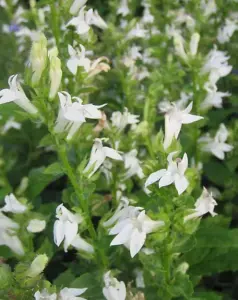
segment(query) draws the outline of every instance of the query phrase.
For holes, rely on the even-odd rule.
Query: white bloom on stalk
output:
[[[67,287],[63,289],[60,292],[59,296],[59,300],[86,300],[85,298],[79,297],[77,296],[81,296],[87,289],[88,288],[77,289],[79,288],[67,288]]]
[[[144,176],[144,174],[142,168],[141,168],[139,159],[137,157],[138,151],[135,149],[134,149],[129,152],[124,154],[123,156],[125,167],[127,170],[125,175],[125,179],[127,179],[135,175],[137,175],[141,180]]]
[[[152,184],[158,181],[159,181],[159,188],[170,185],[170,184],[174,183],[179,195],[183,193],[187,188],[189,184],[188,180],[187,179],[184,175],[188,167],[188,158],[186,152],[184,155],[182,159],[178,158],[174,161],[173,160],[173,156],[178,152],[172,152],[167,156],[168,165],[167,169],[162,169],[155,172],[151,174],[148,178],[145,183],[145,187],[147,187]]]
[[[121,161],[123,160],[121,155],[115,150],[111,148],[103,146],[103,142],[102,144],[103,139],[96,138],[92,148],[89,161],[87,165],[84,170],[84,173],[91,171],[88,177],[91,177],[99,168],[102,165],[106,158],[110,158],[116,160]]]
[[[75,97],[71,98],[70,94],[66,92],[59,92],[58,95],[59,95],[60,105],[59,111],[54,130],[58,133],[61,133],[65,131],[68,131],[67,139],[70,140],[78,130],[83,123],[86,122],[86,119],[100,119],[102,115],[99,109],[106,104],[98,106],[91,104],[82,104],[82,99]],[[75,102],[72,102],[72,98],[76,100]]]
[[[217,39],[219,42],[219,43],[223,44],[230,41],[231,38],[234,33],[238,28],[238,24],[237,21],[232,20],[227,18],[225,21],[225,25],[220,28],[219,28],[218,32]]]
[[[76,15],[81,7],[82,7],[86,4],[87,0],[74,0],[70,8],[70,12],[72,15]]]
[[[18,201],[16,197],[12,193],[8,195],[6,195],[4,201],[5,201],[5,205],[4,207],[0,209],[0,211],[7,212],[15,213],[16,214],[20,214],[24,213],[27,209],[27,206],[26,206]]]
[[[88,33],[90,29],[90,25],[94,25],[102,29],[106,29],[107,28],[107,24],[104,21],[99,15],[97,11],[93,11],[93,9],[91,9],[85,12],[85,6],[82,6],[80,10],[78,16],[73,18],[68,22],[67,26],[73,26],[75,27],[77,32],[79,35],[83,35]]]
[[[226,76],[231,72],[232,68],[228,63],[229,56],[226,55],[226,52],[220,51],[216,49],[216,46],[215,48],[211,50],[208,54],[206,58],[205,64],[204,64],[202,69],[202,73],[209,73],[209,80],[211,84],[211,85],[215,85],[219,79]]]
[[[9,89],[6,89],[0,90],[0,104],[8,103],[10,102],[14,102],[20,107],[27,112],[31,114],[36,114],[38,111],[36,107],[30,102],[17,79],[17,75],[14,75],[10,76],[8,81],[9,87]]]
[[[176,27],[180,27],[181,25],[185,24],[187,28],[191,31],[194,31],[194,26],[195,28],[196,23],[193,17],[186,12],[184,8],[181,8],[181,9],[169,11],[168,14],[168,16],[173,18],[172,21],[173,25],[174,23]]]
[[[200,120],[204,118],[203,117],[195,115],[190,114],[190,113],[192,109],[193,102],[191,102],[185,109],[181,109],[177,103],[171,103],[167,108],[167,110],[165,114],[165,129],[164,148],[166,149],[171,145],[173,138],[177,139],[178,137],[183,124],[189,124]]]
[[[209,17],[211,15],[216,13],[217,11],[217,6],[215,0],[201,0],[201,8],[204,16]]]
[[[111,118],[112,126],[117,127],[119,131],[122,131],[128,125],[134,125],[138,123],[139,122],[138,117],[139,119],[139,115],[134,115],[129,112],[127,108],[124,108],[124,112],[122,113],[119,111],[113,112]]]
[[[117,13],[118,15],[122,15],[123,17],[127,16],[130,12],[128,5],[128,0],[121,0],[119,8],[117,9]]]
[[[140,251],[144,244],[146,239],[146,235],[156,230],[160,227],[164,225],[164,221],[153,221],[146,215],[144,210],[140,211],[143,208],[137,207],[133,208],[130,206],[128,206],[116,213],[116,215],[113,220],[117,218],[117,223],[110,229],[109,234],[112,235],[117,235],[112,241],[110,245],[112,246],[119,245],[123,245],[127,247],[130,251],[131,258],[133,257]]]
[[[201,217],[209,212],[213,217],[218,214],[214,212],[214,209],[217,204],[217,203],[213,197],[211,192],[210,194],[207,189],[204,187],[201,195],[197,200],[195,204],[195,207],[194,212],[184,218],[184,220],[185,222],[189,220],[194,219]]]
[[[15,222],[10,219],[0,212],[0,247],[1,245],[5,245],[8,247],[14,252],[19,255],[24,255],[24,250],[22,244],[20,240],[17,236],[16,234],[16,230],[19,229],[19,225]]]
[[[202,144],[202,151],[211,153],[219,159],[224,160],[225,156],[225,153],[228,152],[232,151],[233,147],[232,145],[226,143],[229,133],[227,129],[224,124],[220,124],[219,128],[214,138],[213,138],[208,134],[202,137],[197,141]]]
[[[91,62],[90,59],[89,59],[85,57],[86,53],[85,47],[84,46],[80,44],[81,51],[80,52],[77,48],[76,50],[70,45],[68,45],[68,52],[70,56],[70,58],[67,62],[67,66],[71,73],[75,75],[76,75],[78,67],[83,67],[86,73],[87,72],[89,71]]]
[[[57,246],[60,246],[64,239],[64,249],[66,253],[68,248],[69,247],[75,238],[76,238],[78,230],[78,225],[83,221],[82,217],[78,214],[74,214],[70,212],[67,208],[65,208],[63,204],[60,204],[56,209],[56,218],[59,219],[55,221],[54,226],[54,241]]]
[[[142,23],[146,24],[150,24],[154,22],[154,16],[151,14],[150,9],[150,5],[148,4],[144,4],[144,9],[142,19]]]
[[[126,298],[126,287],[124,282],[122,281],[119,282],[116,278],[111,276],[111,271],[108,271],[104,276],[104,280],[105,286],[103,289],[103,294],[106,299],[107,300],[125,300]]]
[[[146,34],[148,34],[148,30],[144,29],[144,25],[141,23],[137,22],[134,28],[131,29],[127,35],[127,39],[140,38],[145,38],[149,35]]]
[[[46,221],[45,220],[33,219],[28,223],[27,230],[29,232],[36,233],[41,232],[45,229],[46,225]]]
[[[205,89],[207,90],[207,95],[203,102],[201,104],[201,109],[207,109],[213,107],[218,108],[222,108],[223,101],[223,97],[227,97],[231,96],[231,94],[227,92],[221,92],[217,91],[217,89],[216,85],[209,87],[209,85],[205,85]]]
[[[44,289],[40,292],[41,291],[37,291],[34,295],[35,300],[57,300],[57,294],[55,293],[51,294],[50,295],[46,289]]]
[[[67,62],[67,66],[69,70],[73,75],[77,74],[78,67],[83,67],[84,71],[88,73],[88,77],[92,77],[101,72],[107,72],[111,69],[108,63],[109,62],[108,58],[104,56],[92,61],[88,58],[86,56],[86,51],[84,46],[80,44],[81,51],[78,49],[75,50],[71,45],[68,45],[68,52],[70,56],[69,60]]]

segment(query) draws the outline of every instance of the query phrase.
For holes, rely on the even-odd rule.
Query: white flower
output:
[[[82,217],[78,214],[74,214],[72,213],[61,204],[57,207],[56,212],[56,216],[58,220],[55,221],[54,226],[54,241],[57,246],[60,246],[64,239],[64,250],[66,253],[68,248],[72,243],[77,236],[78,228],[78,224],[82,222]]]
[[[77,74],[77,71],[78,67],[83,67],[85,72],[88,73],[88,77],[91,77],[103,71],[107,73],[110,69],[110,67],[108,64],[109,61],[107,57],[104,57],[104,56],[92,61],[88,58],[84,55],[86,55],[86,51],[84,46],[80,44],[81,51],[78,49],[75,50],[71,45],[68,45],[68,53],[69,51],[70,58],[67,62],[67,66],[71,73],[75,75]]]
[[[86,12],[85,11],[85,6],[82,6],[80,10],[78,16],[73,18],[68,22],[67,26],[71,26],[70,25],[75,27],[78,34],[81,35],[87,34],[90,29],[90,25],[94,25],[102,29],[106,29],[107,27],[107,25],[99,15],[97,11],[94,11],[91,9]]]
[[[201,0],[201,8],[204,16],[208,17],[212,14],[216,13],[217,12],[217,8],[215,0]]]
[[[181,8],[181,9],[170,11],[168,12],[168,16],[171,17],[173,17],[172,23],[176,25],[174,26],[178,27],[181,25],[185,24],[187,28],[191,31],[194,31],[194,28],[196,24],[195,20],[186,12],[184,8]]]
[[[208,92],[206,97],[204,101],[201,104],[201,109],[207,109],[212,107],[221,108],[222,108],[223,101],[223,97],[227,97],[231,96],[231,94],[227,92],[221,92],[217,91],[217,87],[215,86],[214,85],[211,89],[209,86],[205,86],[205,88],[207,91]]]
[[[124,282],[122,281],[119,282],[117,279],[111,276],[110,271],[108,271],[104,276],[104,280],[105,286],[103,289],[103,294],[106,299],[107,300],[125,300],[126,298],[126,287]]]
[[[44,220],[32,219],[28,224],[27,228],[28,232],[36,233],[40,232],[44,230],[46,226],[46,221]]]
[[[57,296],[56,293],[50,294],[48,292],[45,288],[44,290],[40,291],[42,292],[38,291],[34,294],[35,300],[57,300]]]
[[[128,0],[121,0],[121,2],[119,8],[117,9],[117,13],[118,15],[122,15],[123,17],[127,16],[130,12],[128,5]]]
[[[122,214],[122,217],[119,217],[118,221],[114,227],[110,229],[109,234],[112,235],[117,235],[112,241],[110,245],[112,246],[117,245],[123,245],[130,249],[130,254],[132,258],[140,251],[144,244],[146,239],[146,235],[154,231],[165,224],[163,221],[153,221],[146,215],[144,210],[140,212],[141,211],[138,210],[142,208],[137,208],[133,210],[130,210],[130,216],[125,218]]]
[[[86,288],[79,289],[77,288],[65,288],[61,290],[59,296],[59,300],[86,300],[85,298],[79,297],[77,297],[81,295],[88,289]]]
[[[74,0],[70,8],[70,13],[73,15],[77,14],[80,8],[84,6],[86,4],[87,0]]]
[[[16,130],[20,130],[21,128],[21,124],[15,121],[14,117],[10,117],[4,125],[1,132],[2,134],[6,134],[11,128],[14,128]]]
[[[124,57],[123,58],[123,63],[126,67],[130,67],[134,65],[137,59],[141,59],[142,58],[142,54],[140,53],[141,49],[141,47],[134,45],[129,49],[129,50],[126,56]]]
[[[227,139],[229,134],[227,129],[224,124],[220,124],[220,126],[214,138],[213,138],[208,134],[202,137],[197,141],[202,144],[202,150],[206,152],[210,152],[211,153],[219,159],[224,160],[225,156],[225,152],[229,152],[233,150],[233,146],[226,143],[225,143]]]
[[[9,218],[4,215],[0,212],[0,247],[1,245],[5,245],[8,247],[14,252],[19,255],[24,255],[24,250],[21,242],[17,236],[15,231],[19,228],[19,225],[15,222],[13,221]]]
[[[36,107],[32,104],[25,94],[20,84],[17,79],[17,75],[13,75],[11,76],[10,76],[8,81],[9,87],[9,89],[6,89],[0,90],[0,104],[2,104],[10,102],[14,102],[24,110],[31,114],[36,114],[38,111]]]
[[[142,19],[142,23],[146,24],[150,24],[154,22],[154,16],[151,14],[150,9],[150,5],[145,5],[143,14]]]
[[[192,219],[198,218],[208,213],[210,213],[213,217],[218,214],[214,212],[214,209],[217,204],[217,203],[213,197],[212,198],[212,193],[209,193],[205,187],[204,187],[201,195],[197,200],[195,204],[195,208],[193,213],[185,217],[184,220],[185,221]]]
[[[96,138],[93,146],[91,152],[90,158],[88,163],[84,170],[84,173],[86,173],[90,170],[93,169],[89,175],[87,176],[90,177],[99,169],[99,168],[103,163],[107,157],[112,159],[121,161],[123,160],[120,154],[115,150],[111,148],[103,146],[102,141],[102,139]]]
[[[71,243],[71,245],[75,248],[80,251],[81,250],[88,253],[94,253],[94,249],[92,245],[91,245],[87,242],[78,234],[76,236]]]
[[[174,161],[173,160],[173,156],[178,152],[173,152],[168,155],[167,159],[168,163],[168,168],[166,169],[162,169],[151,174],[148,178],[145,183],[145,187],[147,187],[152,184],[158,181],[159,181],[159,188],[170,185],[170,184],[174,183],[179,195],[183,193],[187,188],[189,184],[188,180],[186,179],[185,175],[184,175],[188,167],[188,161],[187,154],[185,153],[182,160],[178,158]]]
[[[77,50],[79,49],[75,50],[71,45],[68,45],[68,52],[70,56],[70,58],[67,62],[67,66],[71,73],[75,75],[76,75],[78,67],[83,67],[86,73],[87,72],[89,71],[91,62],[90,59],[89,59],[85,57],[86,53],[85,47],[84,46],[80,44],[81,51]]]
[[[203,117],[190,114],[190,113],[192,109],[193,102],[191,102],[185,109],[181,109],[177,103],[173,103],[169,106],[165,115],[165,129],[164,148],[166,149],[171,145],[173,138],[178,138],[181,128],[183,124],[189,124],[197,121],[203,119]]]
[[[143,24],[138,22],[137,22],[134,28],[130,30],[128,34],[127,35],[127,39],[140,38],[146,38],[148,33],[148,30],[144,29]]]
[[[133,125],[138,123],[139,122],[138,117],[139,119],[139,115],[134,115],[129,112],[127,108],[124,108],[124,112],[122,113],[118,111],[112,113],[111,119],[112,123],[113,126],[116,127],[121,131],[128,125]]]
[[[220,78],[223,77],[227,76],[231,71],[232,70],[232,66],[228,65],[228,62],[229,56],[226,56],[226,52],[220,51],[216,49],[216,46],[215,48],[211,50],[208,54],[206,58],[206,61],[202,69],[202,73],[209,73],[209,80],[211,84],[211,85],[215,85]]]
[[[219,43],[223,44],[229,41],[233,34],[238,28],[238,25],[236,21],[227,18],[225,21],[225,25],[220,28],[219,28],[218,32],[217,39],[219,42]]]
[[[4,201],[5,201],[5,205],[4,207],[0,209],[0,211],[6,212],[17,213],[15,214],[20,214],[24,213],[27,209],[27,206],[24,205],[18,201],[14,195],[14,194],[10,193],[12,194],[6,195]]]
[[[59,95],[60,105],[59,111],[54,130],[58,133],[61,133],[68,130],[67,140],[71,139],[83,123],[86,122],[86,118],[93,119],[100,119],[102,115],[100,110],[98,109],[106,105],[96,106],[92,104],[87,104],[83,105],[81,99],[77,97],[73,97],[71,100],[71,95],[66,92],[59,92],[58,95]],[[76,100],[76,102],[72,102],[72,99]]]
[[[137,157],[137,153],[138,153],[136,149],[134,149],[129,152],[124,154],[123,157],[125,165],[125,167],[127,170],[125,175],[125,179],[127,179],[135,175],[137,175],[140,179],[144,177],[144,174],[142,168],[141,168],[139,159]]]
[[[126,197],[121,197],[120,201],[120,203],[112,217],[108,220],[103,223],[103,226],[108,227],[112,226],[115,222],[118,222],[124,220],[128,218],[131,218],[139,213],[139,212],[144,209],[141,207],[130,206],[129,203],[129,199]],[[120,194],[119,197],[116,198],[120,198]],[[120,192],[122,191],[117,191]],[[120,193],[116,193],[118,194]]]
[[[101,172],[105,175],[107,181],[109,184],[112,179],[112,172],[111,170],[113,166],[112,162],[108,159],[106,159],[103,163],[101,168]]]

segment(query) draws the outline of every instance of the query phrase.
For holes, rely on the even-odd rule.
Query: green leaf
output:
[[[189,278],[189,276],[185,274],[178,272],[175,277],[172,283],[168,286],[168,290],[170,294],[174,297],[177,297],[182,296],[186,299],[190,299],[190,297],[193,293],[193,285]]]
[[[54,285],[55,285],[60,288],[67,286],[69,286],[73,281],[74,283],[75,277],[75,276],[70,269],[67,269],[67,270],[59,275],[54,281]]]
[[[63,170],[62,169],[61,164],[58,162],[56,162],[50,165],[45,169],[44,174],[47,174],[57,176],[59,175],[60,176],[64,174]]]
[[[52,174],[46,174],[44,173],[46,169],[45,167],[39,167],[41,168],[32,169],[29,174],[29,186],[27,192],[27,196],[30,198],[34,198],[40,194],[50,183],[56,180],[62,176],[62,174],[56,174],[58,175]]]
[[[102,288],[100,282],[100,278],[96,272],[91,272],[93,273],[86,273],[81,276],[72,282],[71,286],[69,287],[74,288],[83,288],[88,287],[88,290],[84,293],[83,297],[84,297],[89,300],[96,300],[94,299],[100,300],[104,300],[104,298],[102,294]]]

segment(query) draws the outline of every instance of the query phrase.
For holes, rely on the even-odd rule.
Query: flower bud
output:
[[[50,87],[49,98],[52,99],[55,97],[59,89],[62,77],[61,62],[59,58],[57,57],[58,53],[58,52],[57,48],[54,48],[49,51],[50,67],[50,79],[51,85]]]
[[[193,33],[190,41],[190,53],[193,57],[194,56],[197,54],[198,46],[200,38],[200,35],[197,33]]]
[[[48,257],[44,254],[40,255],[38,255],[33,261],[31,264],[31,265],[27,272],[27,275],[32,278],[37,276],[41,273],[42,273],[46,266],[48,262]]]
[[[35,41],[34,41],[31,49],[30,58],[30,62],[33,73],[32,80],[32,84],[34,85],[38,84],[39,81],[46,66],[47,62],[47,40],[44,34],[40,34],[39,38]]]
[[[177,34],[174,37],[174,43],[176,54],[182,58],[183,60],[187,61],[188,59],[188,57],[185,51],[184,46],[184,41],[181,35]]]

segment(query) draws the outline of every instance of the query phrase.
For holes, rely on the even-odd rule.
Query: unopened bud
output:
[[[38,83],[46,66],[47,62],[47,40],[44,34],[40,34],[39,38],[35,41],[34,41],[31,49],[30,58],[30,62],[33,73],[32,80],[32,84],[35,85]]]
[[[28,277],[29,277],[33,278],[37,276],[41,273],[42,273],[46,266],[48,262],[48,257],[44,254],[40,255],[38,255],[33,261],[31,264],[31,265],[27,272]]]
[[[193,33],[190,41],[190,53],[193,57],[194,56],[197,54],[198,46],[200,39],[200,35],[197,33]]]
[[[184,46],[184,41],[181,35],[177,34],[174,37],[174,43],[176,54],[182,58],[183,60],[187,61],[188,59],[188,57],[185,51]]]
[[[50,89],[49,98],[52,99],[55,97],[59,89],[62,77],[61,62],[59,58],[57,57],[58,53],[58,52],[57,48],[53,48],[53,49],[49,51],[50,67],[50,80],[51,84]]]

